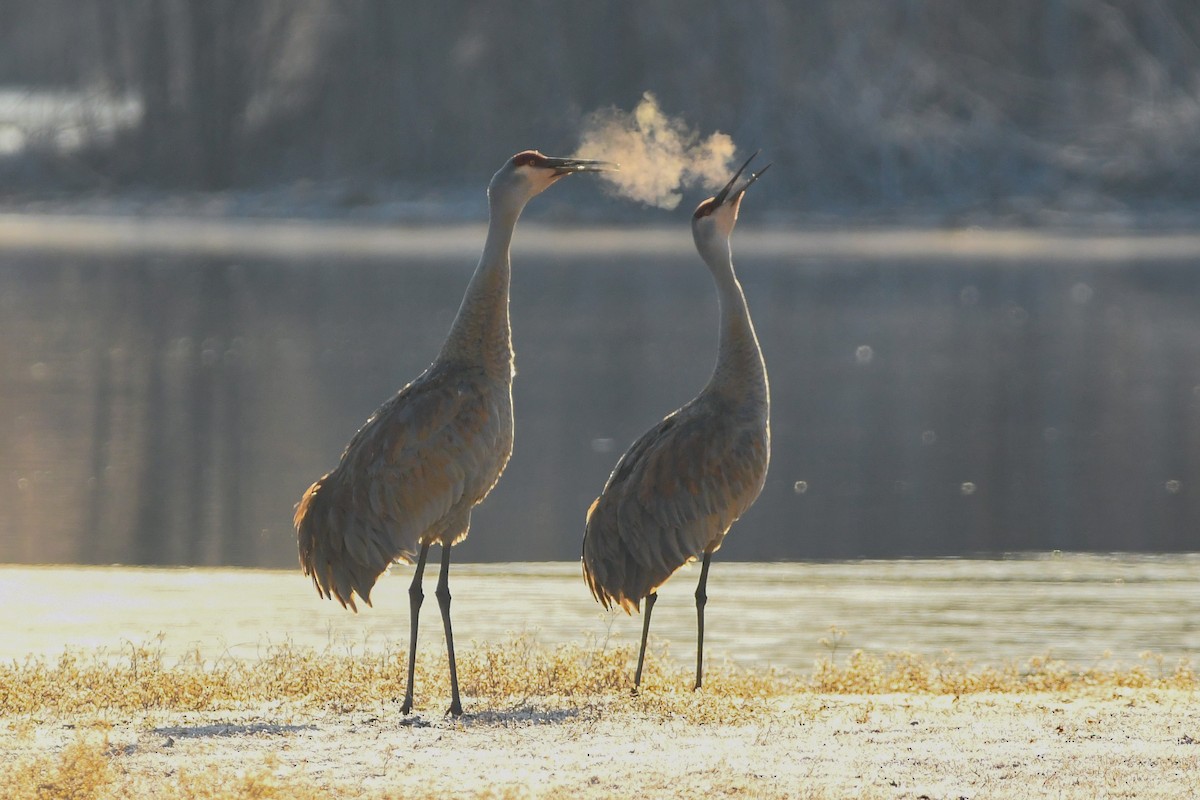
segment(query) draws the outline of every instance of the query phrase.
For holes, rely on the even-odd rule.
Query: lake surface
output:
[[[946,556],[1047,550],[1173,552],[1200,550],[1200,236],[1061,236],[1039,232],[793,231],[742,226],[734,236],[735,257],[771,375],[773,455],[764,493],[727,538],[722,558],[747,561]],[[484,233],[481,225],[411,227],[3,217],[0,231],[0,562],[229,565],[286,568],[295,562],[292,508],[308,484],[335,465],[344,445],[374,409],[427,366],[438,350],[469,280]],[[578,558],[585,513],[619,456],[639,434],[694,395],[710,376],[716,344],[716,294],[681,218],[677,227],[650,230],[574,229],[523,223],[514,243],[512,313],[517,365],[515,453],[498,487],[476,513],[460,558],[472,561],[552,561]]]
[[[846,632],[838,654],[861,648],[878,654],[903,650],[934,657],[947,650],[973,662],[996,664],[1047,654],[1081,665],[1115,662],[1132,664],[1147,650],[1165,657],[1167,665],[1200,652],[1200,556],[1105,556],[1064,554],[997,560],[952,559],[808,563],[714,563],[709,577],[705,648],[716,659],[726,658],[746,666],[771,665],[804,671],[828,652],[819,642],[834,624]],[[354,652],[407,647],[409,567],[398,567],[376,587],[373,607],[355,615],[319,598],[298,571],[0,566],[0,606],[6,610],[0,660],[22,659],[31,653],[54,657],[67,648],[103,649],[117,659],[131,644],[152,644],[161,633],[161,648],[171,657],[198,650],[205,659],[256,657],[280,642]],[[576,562],[451,565],[456,643],[499,642],[524,632],[546,645],[569,642],[637,644],[641,618],[605,612],[589,596]],[[694,585],[700,571],[694,566],[677,574],[662,591],[653,616],[652,635],[685,663],[695,657]],[[437,575],[427,574],[421,633],[421,657],[444,657],[440,619],[432,590]]]

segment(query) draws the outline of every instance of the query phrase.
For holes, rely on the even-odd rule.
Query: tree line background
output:
[[[1001,3],[952,0],[785,0],[558,3],[545,0],[445,0],[437,4],[362,0],[9,0],[0,7],[0,85],[77,90],[96,98],[130,98],[138,109],[128,124],[66,152],[49,135],[6,165],[8,185],[115,188],[128,185],[220,189],[298,180],[343,181],[364,198],[391,181],[477,184],[504,155],[531,145],[559,151],[574,147],[583,115],[607,105],[630,108],[646,89],[655,92],[665,109],[706,130],[726,130],[745,148],[762,147],[776,163],[776,176],[761,192],[796,209],[833,214],[901,206],[1019,212],[1029,204],[1088,210],[1167,207],[1196,200],[1200,189],[1200,6],[1189,0],[1016,0]]]

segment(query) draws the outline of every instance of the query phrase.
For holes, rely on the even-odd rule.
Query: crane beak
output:
[[[771,165],[770,163],[756,172],[751,173],[746,182],[735,191],[733,188],[741,175],[753,160],[762,151],[756,150],[737,171],[731,179],[714,199],[714,206],[718,207],[731,197],[734,202],[739,201],[746,191]]]
[[[597,160],[547,157],[543,166],[554,170],[555,178],[570,174],[592,172],[619,171],[619,164],[611,162]]]
[[[752,173],[746,182],[735,194],[735,199],[741,200],[740,199],[746,191],[761,175],[767,171],[771,165],[769,162],[768,164],[756,172]]]
[[[713,198],[714,202],[714,207],[718,207],[725,202],[738,179],[749,164],[760,152],[756,150],[736,172],[730,180],[718,194]],[[752,176],[749,182],[753,182],[756,176]]]

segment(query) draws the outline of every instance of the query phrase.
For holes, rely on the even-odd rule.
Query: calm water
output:
[[[1104,556],[1062,555],[1000,560],[923,560],[816,563],[715,563],[709,578],[706,638],[711,654],[750,666],[767,664],[804,670],[827,651],[818,642],[833,624],[847,631],[839,653],[859,648],[879,653],[901,649],[934,656],[946,649],[981,664],[1048,654],[1082,664],[1112,660],[1131,664],[1146,650],[1173,660],[1200,653],[1200,556]],[[163,633],[162,647],[171,656],[198,649],[205,658],[258,656],[273,643],[287,642],[348,652],[407,646],[409,568],[399,567],[374,592],[375,607],[356,616],[318,598],[298,571],[45,567],[0,567],[0,605],[6,612],[0,659],[19,659],[29,654],[57,655],[65,648],[102,648],[117,656],[131,643],[149,643]],[[460,643],[503,641],[514,633],[530,633],[543,643],[605,641],[636,644],[641,618],[602,612],[587,593],[577,563],[459,564],[451,568],[455,633]],[[651,632],[680,660],[694,658],[694,586],[698,568],[678,573],[661,593]],[[432,588],[435,577],[427,574],[427,600],[422,617],[422,653],[441,658],[442,632]]]
[[[746,561],[993,554],[1017,551],[1190,552],[1200,548],[1200,245],[1196,237],[1050,237],[1033,234],[814,234],[746,228],[735,234],[734,251],[771,375],[773,460],[763,495],[726,541],[723,558]],[[326,229],[319,226],[80,222],[45,230],[24,219],[3,219],[0,233],[0,562],[232,565],[284,568],[295,563],[292,506],[310,482],[333,466],[349,438],[372,410],[430,363],[451,323],[476,259],[483,229]],[[512,310],[517,361],[515,453],[501,484],[477,511],[460,557],[474,562],[577,559],[586,511],[619,455],[637,435],[699,391],[711,372],[716,341],[716,304],[711,278],[696,257],[683,221],[662,231],[575,231],[523,225],[515,241]]]

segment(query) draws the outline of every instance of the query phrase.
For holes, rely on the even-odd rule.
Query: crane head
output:
[[[494,200],[500,197],[510,197],[522,204],[543,191],[565,176],[578,173],[610,171],[618,169],[619,165],[609,162],[585,159],[551,157],[534,150],[527,150],[516,154],[495,174],[489,186],[489,196]]]
[[[735,173],[728,183],[716,195],[701,202],[693,214],[693,229],[696,236],[719,235],[727,239],[736,223],[741,201],[746,191],[771,165],[767,165],[750,175],[741,185],[737,186],[740,177],[760,151],[756,151]]]

